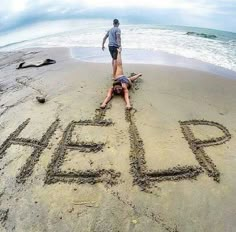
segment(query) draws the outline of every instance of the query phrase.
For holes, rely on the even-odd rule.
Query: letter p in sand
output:
[[[218,123],[210,121],[202,120],[190,120],[188,121],[179,121],[181,128],[185,138],[188,142],[190,148],[195,155],[196,158],[200,165],[207,173],[209,177],[213,177],[214,181],[220,182],[220,173],[211,159],[206,153],[204,149],[204,147],[214,146],[222,144],[230,140],[231,139],[231,135],[227,129],[222,125]],[[222,131],[224,135],[219,137],[214,137],[210,139],[204,140],[196,139],[190,127],[190,125],[201,125],[212,126],[216,127]]]

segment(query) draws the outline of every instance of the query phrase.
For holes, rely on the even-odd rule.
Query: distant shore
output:
[[[132,24],[126,24],[123,22],[120,26],[122,33],[122,39],[123,55],[127,63],[138,63],[153,64],[175,66],[186,68],[192,68],[196,70],[207,71],[224,76],[234,77],[235,74],[228,70],[236,71],[236,57],[235,55],[236,45],[235,41],[236,33],[204,28],[189,27],[174,25],[144,24],[138,23]],[[0,35],[0,51],[14,51],[17,49],[34,48],[39,47],[47,48],[56,47],[65,47],[70,48],[83,46],[76,55],[83,60],[90,56],[88,62],[99,61],[103,62],[104,58],[108,58],[109,63],[109,55],[106,50],[104,54],[101,50],[101,43],[105,33],[111,26],[111,21],[107,20],[87,20],[74,19],[66,20],[46,21],[40,22],[19,28],[8,33]],[[81,58],[77,55],[81,53]],[[223,66],[223,69],[218,68]]]

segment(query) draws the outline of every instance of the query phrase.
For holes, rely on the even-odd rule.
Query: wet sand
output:
[[[125,73],[142,72],[143,76],[136,83],[130,93],[131,103],[134,109],[126,112],[124,100],[118,96],[113,98],[104,111],[98,108],[111,84],[111,65],[81,62],[71,58],[68,50],[64,48],[48,49],[36,48],[22,51],[0,54],[0,231],[156,231],[232,231],[236,228],[235,217],[236,211],[235,188],[236,140],[236,81],[219,76],[189,69],[156,65],[124,64]],[[47,58],[54,59],[58,63],[38,68],[31,68],[16,70],[17,65],[22,61],[33,62],[43,60]],[[40,104],[36,99],[37,95],[45,97],[46,103]]]

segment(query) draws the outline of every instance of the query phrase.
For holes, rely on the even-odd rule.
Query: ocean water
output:
[[[187,57],[190,60],[195,60],[200,62],[204,62],[236,72],[236,33],[221,31],[211,29],[177,26],[168,26],[149,24],[121,24],[120,26],[122,33],[122,43],[123,51],[127,51],[124,58],[129,62],[134,63],[160,63],[159,55],[165,53],[175,56],[175,62],[178,63],[177,57],[182,57],[181,62],[185,62]],[[107,62],[108,59],[100,49],[104,35],[111,26],[111,22],[106,20],[68,20],[66,21],[56,21],[39,23],[25,28],[20,28],[16,31],[10,32],[6,34],[0,34],[0,51],[9,51],[32,47],[59,47],[57,46],[76,48],[74,47],[87,48],[86,52],[83,50],[76,54],[77,49],[71,52],[77,58],[83,60],[97,62]],[[142,54],[141,59],[139,54]]]

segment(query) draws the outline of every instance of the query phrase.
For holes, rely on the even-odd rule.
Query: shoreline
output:
[[[145,49],[140,49],[124,48],[122,54],[123,63],[127,64],[156,65],[171,67],[179,67],[188,69],[193,70],[202,71],[208,73],[219,75],[219,76],[231,79],[236,79],[236,71],[229,69],[225,68],[221,66],[209,63],[193,58],[189,58],[184,56],[172,54],[170,53],[158,50],[154,51]],[[83,62],[101,63],[106,64],[111,62],[111,58],[107,47],[104,52],[100,48],[90,47],[81,47],[30,47],[26,48],[18,49],[14,51],[0,51],[0,54],[10,53],[39,49],[45,50],[50,49],[67,49],[72,59],[74,59]]]
[[[214,74],[222,76],[227,78],[236,79],[236,71],[231,70],[223,67],[208,63],[192,58],[188,58],[183,56],[171,54],[170,53],[157,50],[158,51],[153,51],[142,49],[129,49],[123,48],[122,55],[123,63],[130,64],[139,64],[168,66],[169,67],[180,67],[193,70],[205,71],[205,72]],[[111,61],[110,55],[107,47],[103,53],[100,48],[78,47],[72,47],[68,49],[70,50],[71,57],[84,62],[103,63],[110,63]]]

